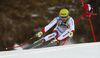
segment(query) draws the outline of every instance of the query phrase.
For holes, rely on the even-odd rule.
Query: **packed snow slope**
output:
[[[100,58],[100,42],[95,42],[97,43],[87,43],[77,44],[73,44],[61,46],[50,47],[42,48],[35,49],[21,50],[8,51],[4,52],[0,52],[0,58]]]

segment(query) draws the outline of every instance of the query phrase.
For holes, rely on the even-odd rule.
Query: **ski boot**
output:
[[[52,40],[48,45],[44,46],[45,47],[56,46],[59,44],[59,40],[58,42],[56,39]]]

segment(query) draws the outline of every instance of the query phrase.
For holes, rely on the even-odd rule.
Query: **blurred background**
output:
[[[72,16],[75,22],[80,16],[81,16],[85,13],[84,8],[83,8],[80,0],[0,0],[0,51],[4,51],[6,47],[11,47],[15,45],[16,44],[20,45],[24,43],[29,40],[29,38],[33,36],[38,32],[42,30],[42,28],[44,28],[51,20],[59,15],[59,11],[63,8],[65,8],[69,10],[71,18]],[[80,43],[94,42],[94,41],[91,28],[88,20],[87,17],[82,18],[80,21],[79,20],[75,26],[75,33],[72,39],[70,40],[73,41],[75,44]],[[87,3],[91,4],[94,9],[94,13],[96,13],[99,15],[95,16],[91,16],[91,21],[93,25],[94,31],[96,37],[96,41],[99,42],[100,42],[100,30],[99,32],[100,28],[100,0],[83,0],[83,2],[89,4]],[[52,28],[47,32],[42,36],[45,36],[50,33],[51,33],[54,27]],[[32,44],[35,40],[39,39],[37,38],[36,38],[32,40],[28,43]]]

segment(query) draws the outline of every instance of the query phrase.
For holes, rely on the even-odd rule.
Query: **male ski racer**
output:
[[[55,42],[64,41],[68,39],[70,37],[72,37],[75,29],[74,28],[74,22],[73,18],[69,16],[69,11],[66,9],[61,9],[59,13],[59,16],[54,18],[52,21],[39,32],[35,35],[38,37],[41,37],[42,34],[46,32],[56,24],[57,24],[52,33],[42,38],[43,41],[41,42],[46,43],[44,42],[48,41],[53,38],[56,38]]]

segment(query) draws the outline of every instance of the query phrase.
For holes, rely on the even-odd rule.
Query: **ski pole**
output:
[[[25,45],[31,40],[36,37],[36,35],[32,37],[26,42],[22,45],[18,46],[10,47],[6,48],[6,50],[13,48],[16,48],[21,47]]]

